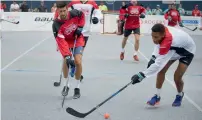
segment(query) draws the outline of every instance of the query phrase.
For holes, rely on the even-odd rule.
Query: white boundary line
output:
[[[40,45],[40,44],[49,39],[53,36],[52,35],[40,41],[36,44],[27,50],[19,56],[14,59],[9,63],[1,69],[1,73],[2,72],[14,63],[28,53]]]
[[[195,102],[186,94],[184,94],[184,96],[188,101],[189,102],[200,112],[202,113],[202,108]],[[173,87],[176,88],[173,82],[166,77],[165,76],[165,80]],[[144,57],[145,60],[149,61],[149,58],[148,58],[139,50],[140,55]],[[131,44],[133,48],[134,46],[134,44],[128,40],[127,42]]]

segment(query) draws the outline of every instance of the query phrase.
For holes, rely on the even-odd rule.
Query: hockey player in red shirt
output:
[[[85,43],[84,38],[82,34],[82,30],[85,23],[85,20],[84,15],[82,11],[76,10],[67,11],[66,2],[58,2],[57,5],[60,20],[65,20],[65,23],[60,26],[59,29],[58,33],[56,37],[56,40],[59,50],[66,62],[68,67],[73,66],[75,65],[77,69],[76,70],[75,76],[75,80],[77,83],[77,85],[74,90],[74,99],[76,99],[80,97],[80,88],[79,90],[80,85],[80,81],[82,70],[82,55],[83,47]],[[69,88],[68,78],[65,78],[64,87],[62,93],[63,96],[66,96],[68,94]],[[74,57],[74,61],[72,61],[71,57],[72,53]],[[74,53],[69,52],[71,48]]]
[[[133,33],[135,37],[135,47],[134,45],[135,51],[133,57],[133,58],[135,61],[139,61],[139,59],[137,55],[139,47],[140,31],[140,18],[145,18],[145,8],[144,8],[141,6],[137,5],[137,1],[136,0],[132,0],[130,1],[132,2],[127,5],[126,6],[127,12],[126,10],[125,17],[126,19],[124,29],[125,27],[124,36],[124,37],[122,41],[122,50],[120,55],[120,59],[123,60],[124,58],[124,54],[125,50],[124,49],[128,38],[131,33],[133,32]]]
[[[76,9],[82,11],[85,15],[85,25],[84,25],[82,33],[83,33],[85,39],[85,43],[84,47],[86,46],[88,39],[90,35],[91,24],[94,23],[92,24],[97,24],[99,22],[99,18],[102,16],[101,12],[98,7],[94,0],[72,0],[67,6],[68,9]],[[56,12],[55,17],[55,19],[58,15],[58,12]]]
[[[176,8],[176,5],[174,4],[172,4],[172,8],[166,12],[166,14],[164,16],[167,21],[168,19],[168,26],[170,26],[174,27],[178,26],[178,23],[180,27],[183,27],[183,25],[181,21],[181,17],[179,12]]]
[[[200,10],[198,10],[198,5],[196,5],[194,10],[192,12],[192,16],[196,16],[200,17],[201,13],[200,15]]]
[[[82,33],[84,37],[85,43],[84,48],[85,48],[90,35],[91,24],[94,23],[92,24],[97,24],[99,22],[99,18],[101,18],[101,14],[102,15],[100,10],[99,10],[97,5],[94,0],[73,0],[67,5],[67,9],[69,10],[72,9],[76,9],[82,11],[85,15],[85,24],[83,28]],[[73,66],[70,73],[73,78],[74,74],[75,69]],[[56,19],[58,16],[58,11],[56,11],[55,16]],[[64,68],[65,72],[67,68],[65,68],[67,66],[64,66]]]

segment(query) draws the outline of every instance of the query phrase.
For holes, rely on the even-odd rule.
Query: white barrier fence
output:
[[[54,17],[53,13],[43,13],[25,12],[5,12],[3,13],[5,14],[1,15],[5,20],[9,20],[10,21],[15,22],[19,21],[19,24],[12,24],[8,22],[4,22],[4,20],[1,25],[3,26],[1,27],[3,31],[51,31],[52,29],[52,25],[53,15]]]
[[[3,21],[2,23],[1,21],[1,30],[4,31],[52,31],[52,27],[53,13],[44,13],[24,12],[5,12],[4,11],[3,16],[1,12],[1,18],[3,18],[6,20],[12,21],[15,22],[19,21],[21,23],[17,24],[12,24],[8,22]],[[112,32],[117,30],[116,19],[117,19],[117,15],[113,15],[107,14],[106,16],[105,14],[102,20],[100,20],[99,24],[93,25],[92,26],[92,32],[103,32],[103,29],[107,30]],[[151,27],[156,23],[162,23],[166,24],[166,21],[165,21],[163,16],[152,16],[148,15],[145,19],[141,19],[141,33],[146,34],[150,34],[151,30]],[[199,17],[183,16],[182,19],[184,25],[189,27],[192,28],[201,26],[201,18]],[[182,29],[184,30],[190,34],[195,35],[202,35],[202,31],[197,30],[195,31],[191,31],[184,28]],[[104,26],[103,24],[104,21]]]

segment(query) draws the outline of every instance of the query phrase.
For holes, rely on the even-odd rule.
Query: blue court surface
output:
[[[119,89],[130,81],[132,75],[146,68],[148,60],[151,56],[154,47],[151,36],[142,36],[140,43],[140,50],[139,54],[140,62],[133,62],[133,36],[130,37],[126,48],[126,56],[124,60],[120,61],[119,56],[121,49],[121,44],[122,36],[93,34],[89,39],[88,43],[83,56],[83,71],[84,79],[81,85],[81,98],[76,100],[72,99],[74,86],[73,84],[65,101],[64,108],[61,107],[62,98],[61,93],[63,86],[59,87],[54,87],[53,83],[59,80],[62,59],[60,54],[56,50],[56,44],[52,32],[2,32],[1,65],[1,110],[2,120],[76,120],[80,119],[67,114],[65,110],[68,107],[72,107],[80,112],[87,112]],[[202,46],[202,36],[192,36],[197,46],[196,54],[192,63],[188,69],[183,79],[185,83],[184,90],[186,94],[183,100],[182,106],[177,108],[172,107],[172,103],[174,100],[177,93],[173,79],[173,75],[178,62],[177,62],[171,67],[167,73],[166,80],[162,88],[161,101],[160,105],[156,107],[150,107],[145,104],[156,92],[155,86],[156,78],[155,76],[144,80],[144,81],[139,84],[133,85],[130,86],[82,120],[104,120],[104,113],[110,113],[110,120],[202,120],[202,67]]]

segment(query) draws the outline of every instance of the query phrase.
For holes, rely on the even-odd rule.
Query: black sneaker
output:
[[[63,91],[62,89],[62,94],[63,96],[67,96],[69,91],[69,87],[68,86],[64,86]]]
[[[80,98],[80,89],[79,88],[75,88],[74,90],[74,94],[73,98],[76,99]]]

